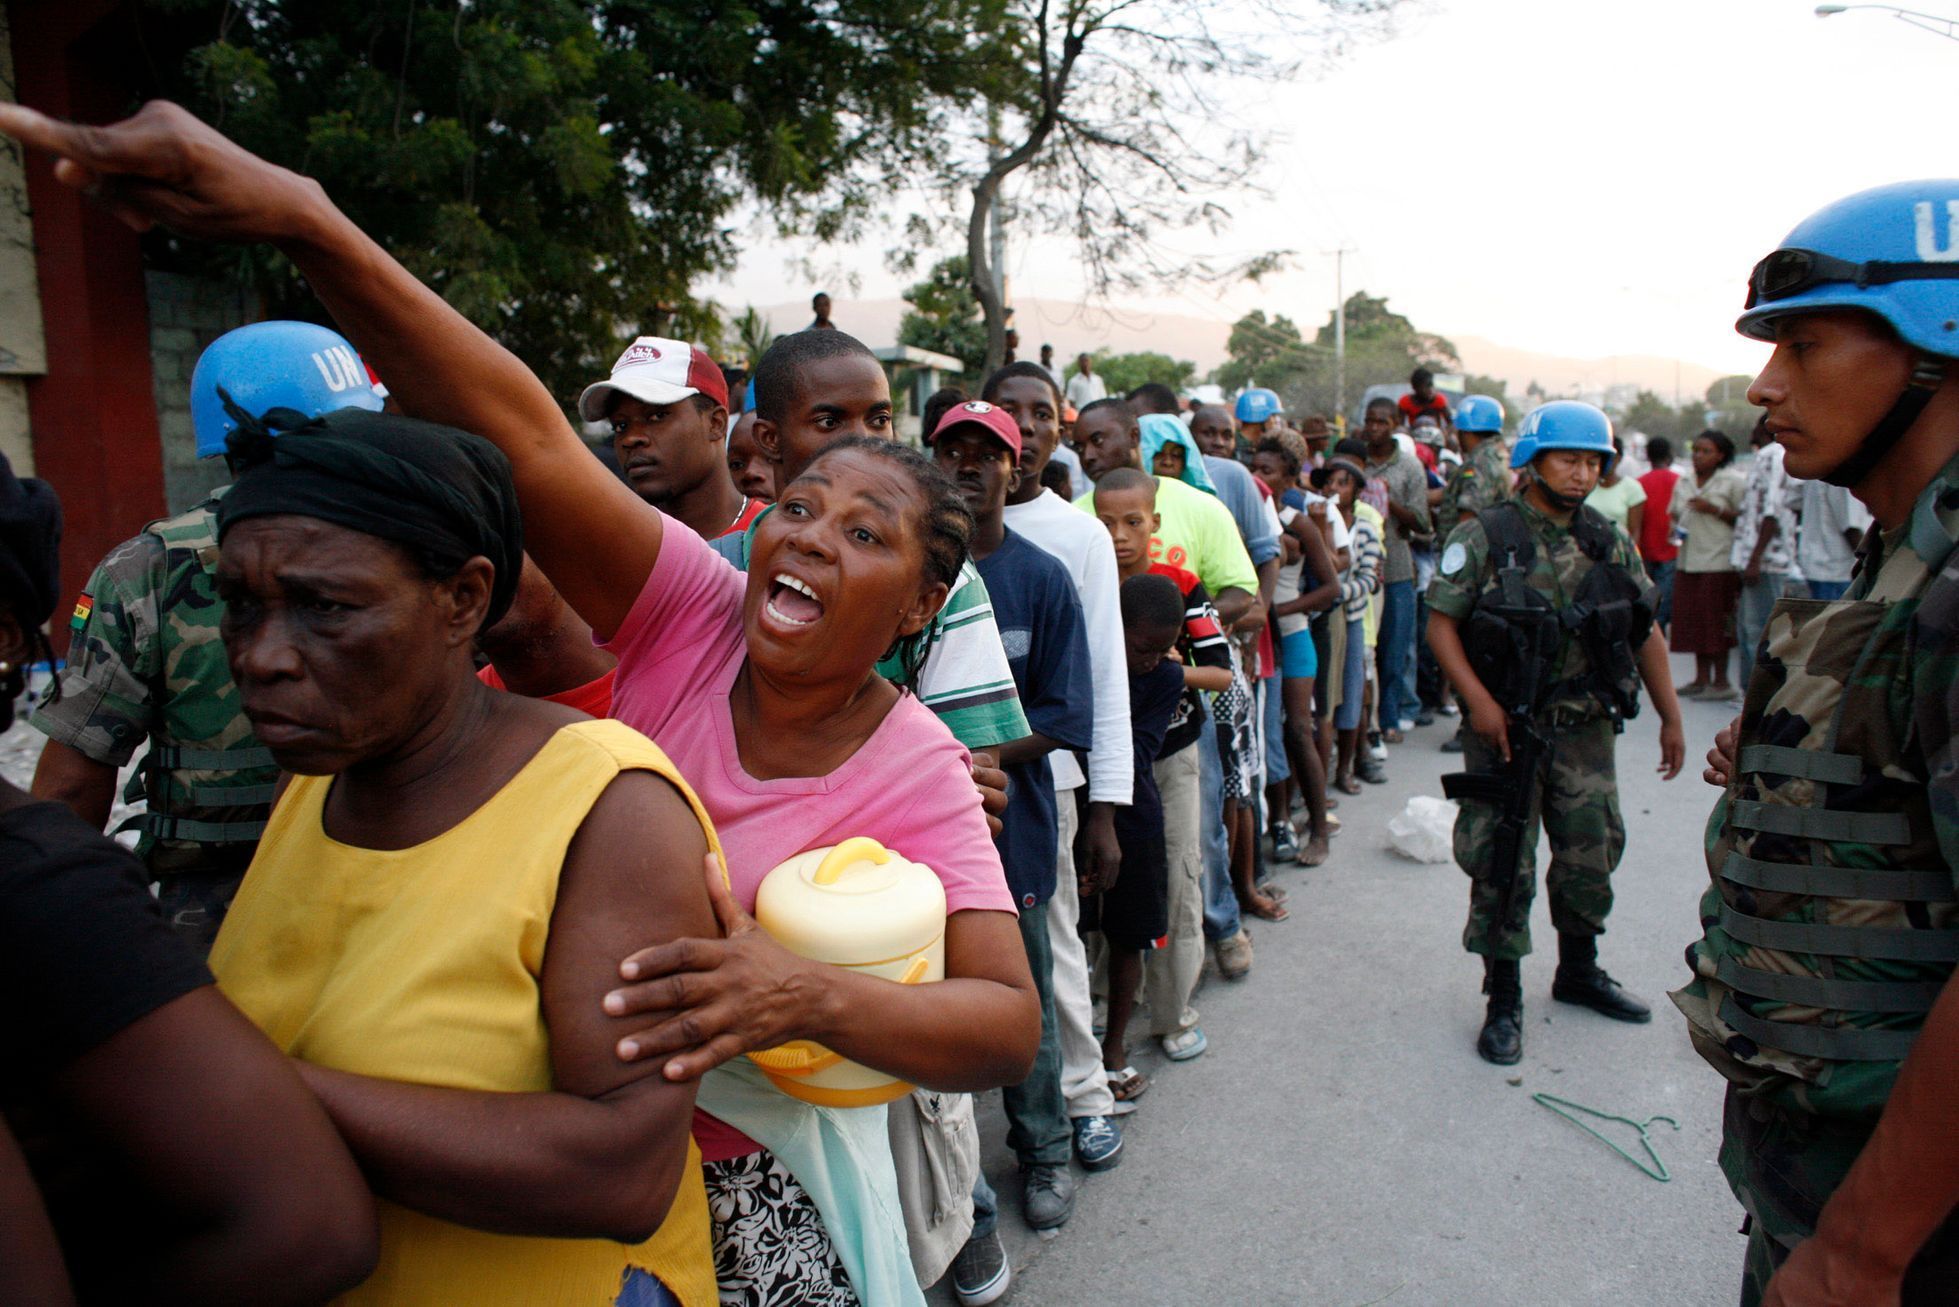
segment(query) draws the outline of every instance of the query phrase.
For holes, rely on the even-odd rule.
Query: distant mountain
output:
[[[1195,362],[1203,374],[1225,361],[1230,322],[1134,305],[1098,307],[1057,300],[1022,297],[1014,305],[1024,358],[1037,358],[1041,343],[1054,344],[1057,358],[1065,367],[1081,350],[1154,351]],[[1709,384],[1724,374],[1700,364],[1648,355],[1620,355],[1586,360],[1508,347],[1476,336],[1444,332],[1458,347],[1468,372],[1500,378],[1518,396],[1534,381],[1551,394],[1574,392],[1601,393],[1624,385],[1651,390],[1671,403],[1677,387],[1682,400],[1704,394]],[[875,347],[894,343],[906,303],[899,299],[849,301],[838,299],[832,308],[835,325]],[[765,306],[760,310],[778,333],[803,329],[811,319],[806,302]]]
[[[1710,384],[1726,373],[1695,363],[1648,355],[1619,355],[1590,359],[1579,359],[1508,347],[1473,336],[1446,333],[1456,345],[1469,372],[1496,377],[1506,382],[1511,392],[1520,395],[1533,380],[1552,395],[1568,392],[1603,392],[1628,385],[1654,392],[1667,402],[1673,402],[1676,389],[1683,402],[1705,394]]]

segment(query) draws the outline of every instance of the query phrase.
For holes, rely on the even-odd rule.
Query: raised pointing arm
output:
[[[412,415],[467,430],[493,441],[511,460],[531,554],[572,607],[601,635],[614,632],[637,597],[658,555],[663,521],[588,453],[551,395],[526,366],[458,313],[339,213],[317,183],[250,154],[176,105],[154,100],[129,119],[103,128],[63,123],[20,105],[0,105],[0,131],[57,156],[56,179],[90,194],[139,232],[159,224],[187,237],[239,243],[269,242],[291,258],[344,332]]]

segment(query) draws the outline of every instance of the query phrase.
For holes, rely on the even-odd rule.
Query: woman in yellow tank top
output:
[[[220,516],[223,634],[246,714],[284,769],[293,773],[210,959],[223,989],[297,1064],[366,1172],[380,1202],[381,1258],[375,1275],[343,1301],[406,1304],[711,1304],[716,1297],[698,1155],[688,1136],[695,1091],[613,1056],[620,1032],[600,1009],[617,961],[651,933],[671,940],[715,933],[701,869],[715,838],[704,812],[661,751],[628,727],[486,688],[473,675],[473,638],[507,608],[519,573],[522,539],[506,462],[488,443],[457,431],[379,414],[343,412],[278,433],[234,409],[233,460],[245,467]]]

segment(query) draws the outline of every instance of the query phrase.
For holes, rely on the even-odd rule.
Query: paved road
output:
[[[1705,872],[1698,839],[1713,793],[1698,780],[1698,757],[1733,707],[1685,704],[1690,769],[1669,785],[1655,780],[1656,724],[1649,715],[1631,726],[1619,750],[1630,847],[1617,879],[1620,896],[1600,956],[1613,973],[1657,1008],[1653,1025],[1630,1028],[1547,999],[1556,946],[1542,901],[1535,911],[1541,950],[1526,962],[1526,1053],[1519,1068],[1493,1068],[1476,1058],[1480,967],[1459,945],[1467,887],[1457,868],[1414,864],[1385,848],[1385,824],[1413,793],[1439,793],[1444,725],[1416,732],[1390,759],[1391,783],[1344,801],[1334,859],[1321,869],[1282,868],[1293,919],[1255,928],[1257,967],[1239,986],[1208,979],[1198,1001],[1212,1049],[1200,1060],[1172,1067],[1145,1044],[1134,1059],[1156,1082],[1129,1121],[1123,1165],[1085,1180],[1076,1217],[1055,1237],[1040,1239],[1024,1228],[996,1093],[982,1103],[982,1123],[1021,1305],[1118,1301],[1236,1307],[1240,1304],[1557,1307],[1732,1302],[1739,1276],[1739,1213],[1715,1165],[1721,1084],[1694,1054],[1664,991],[1680,982]],[[1539,1090],[1635,1117],[1671,1114],[1682,1130],[1654,1129],[1673,1182],[1659,1184],[1529,1099]],[[0,741],[0,768],[24,780],[40,739],[21,725]],[[933,1302],[953,1301],[942,1283]]]
[[[1671,784],[1657,780],[1657,723],[1648,713],[1630,726],[1618,753],[1629,843],[1601,961],[1656,1009],[1652,1025],[1627,1026],[1548,1000],[1556,943],[1541,896],[1534,914],[1539,949],[1526,963],[1526,1057],[1518,1068],[1492,1068],[1472,1048],[1481,1019],[1480,964],[1459,947],[1467,884],[1454,865],[1416,865],[1385,848],[1385,823],[1413,793],[1439,793],[1444,725],[1418,731],[1390,758],[1390,783],[1343,802],[1334,859],[1320,870],[1283,869],[1292,920],[1254,928],[1257,966],[1243,985],[1208,978],[1197,1002],[1212,1046],[1202,1059],[1172,1067],[1149,1044],[1134,1059],[1155,1081],[1130,1121],[1121,1167],[1084,1181],[1076,1217],[1055,1238],[1037,1239],[1017,1219],[1018,1189],[995,1094],[981,1105],[988,1171],[999,1188],[1017,1303],[1309,1304],[1318,1307],[1514,1304],[1550,1307],[1733,1302],[1740,1274],[1739,1211],[1717,1168],[1721,1082],[1693,1052],[1665,990],[1680,983],[1706,873],[1698,840],[1714,792],[1699,780],[1699,758],[1734,706],[1684,704],[1690,767]],[[1539,1090],[1635,1118],[1667,1113],[1682,1129],[1653,1128],[1673,1181],[1659,1184],[1530,1099]],[[1605,1126],[1636,1149],[1631,1129]]]

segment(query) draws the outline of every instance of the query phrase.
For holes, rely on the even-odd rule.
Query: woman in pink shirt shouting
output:
[[[185,237],[272,243],[285,252],[409,414],[483,435],[509,457],[532,559],[618,659],[613,714],[659,742],[703,799],[728,854],[727,880],[707,869],[723,938],[685,940],[633,955],[604,1007],[619,1022],[621,1058],[661,1058],[668,1079],[691,1080],[743,1053],[804,1039],[906,1081],[944,1091],[973,1091],[1021,1082],[1036,1056],[1041,1017],[1011,901],[963,749],[917,699],[875,673],[877,661],[929,626],[964,561],[971,516],[953,485],[924,457],[882,439],[840,439],[780,492],[778,506],[757,529],[745,578],[689,531],[642,501],[589,454],[548,389],[524,366],[371,241],[311,181],[252,156],[175,106],[153,101],[132,119],[106,128],[74,129],[13,105],[0,110],[0,128],[61,156],[56,176],[93,192],[134,227],[163,223]],[[864,835],[937,872],[947,896],[943,983],[901,985],[801,959],[769,939],[749,917],[762,876],[790,855]],[[724,1302],[791,1293],[799,1302],[919,1301],[917,1286],[890,1281],[890,1231],[875,1259],[859,1230],[809,1225],[815,1211],[883,1211],[889,1157],[867,1156],[845,1179],[810,1172],[817,1203],[781,1175],[745,1173],[776,1208],[803,1204],[745,1241],[716,1248]],[[852,371],[827,357],[778,380],[826,435],[850,437]],[[813,1255],[813,1235],[838,1246]],[[785,1149],[808,1129],[784,1130]]]

